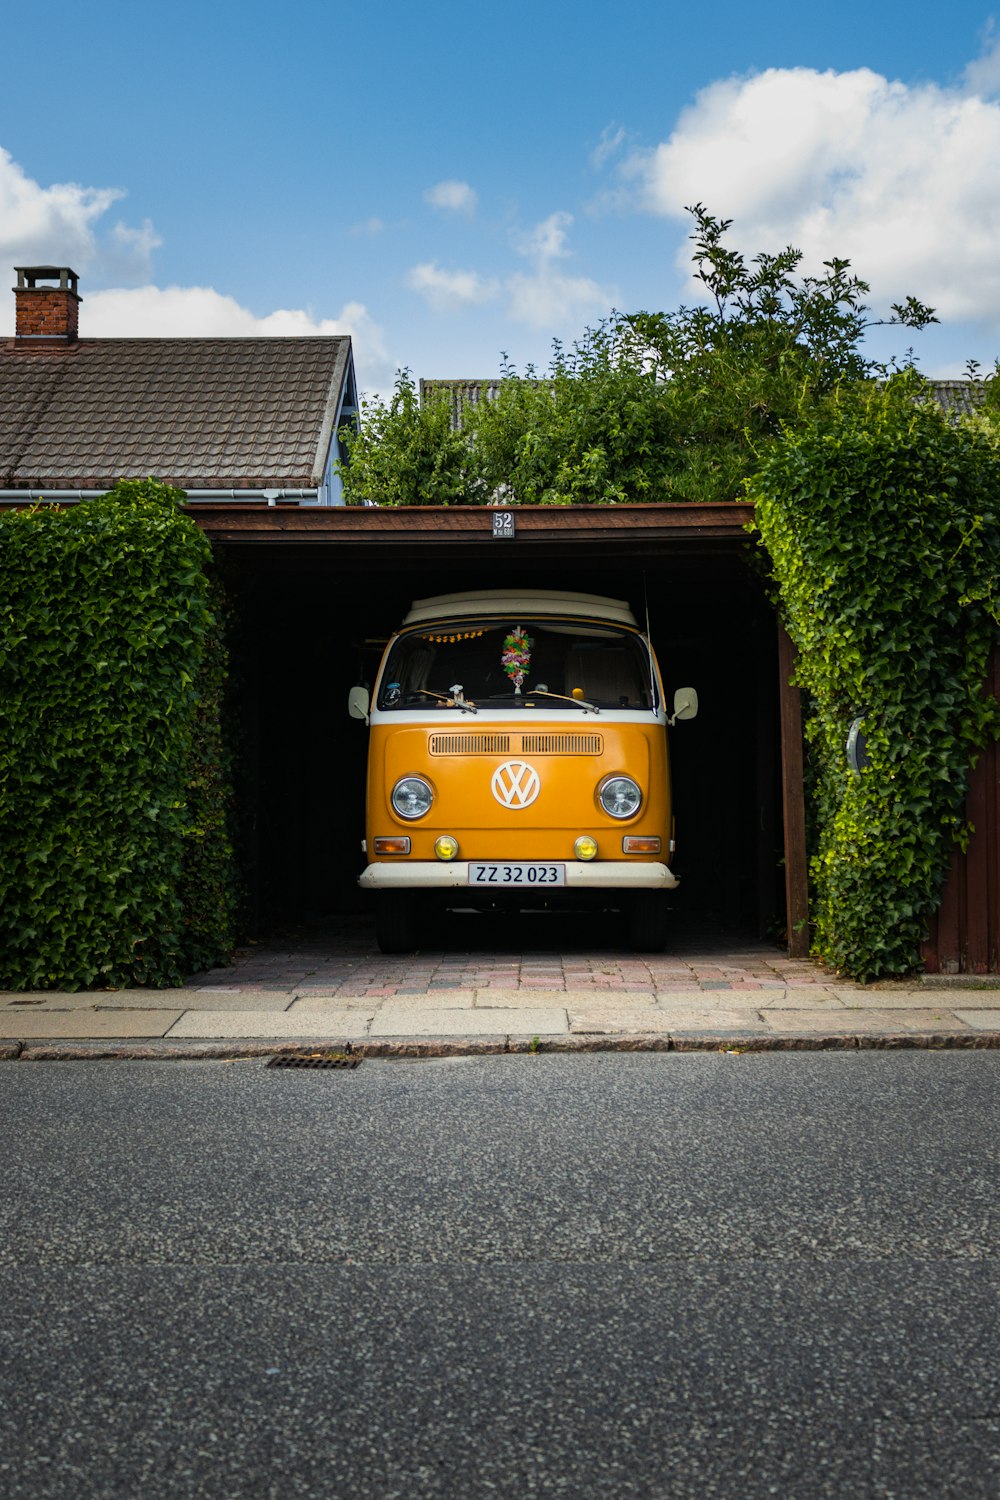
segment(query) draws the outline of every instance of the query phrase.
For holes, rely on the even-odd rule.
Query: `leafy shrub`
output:
[[[986,739],[1000,730],[1000,709],[982,689],[991,645],[1000,635],[1000,455],[979,432],[948,421],[911,374],[834,397],[773,449],[751,485],[759,533],[768,551],[787,628],[798,649],[798,680],[809,696],[807,736],[815,773],[814,950],[824,961],[862,981],[911,971],[919,965],[919,945],[941,894],[952,846],[968,839],[962,820],[969,768]],[[845,739],[854,718],[863,716],[870,764],[856,774],[846,763]]]
[[[568,347],[556,342],[547,373],[518,375],[504,357],[495,397],[467,406],[460,433],[454,430],[447,396],[421,406],[408,370],[400,372],[391,401],[366,402],[360,431],[341,430],[350,461],[340,469],[348,502],[389,506],[488,503],[554,505],[740,500],[746,480],[771,444],[840,381],[860,381],[878,370],[860,351],[864,333],[880,321],[917,330],[936,320],[931,309],[909,296],[884,321],[868,318],[868,284],[851,273],[848,260],[828,260],[820,277],[801,274],[802,253],[793,248],[747,260],[725,242],[732,221],[716,219],[699,204],[691,207],[694,273],[705,303],[665,313],[614,314]]]
[[[19,510],[0,516],[0,700],[4,701],[0,753],[0,986],[13,989],[175,984],[189,968],[224,957],[229,944],[232,905],[218,711],[225,660],[206,575],[210,548],[196,526],[179,511],[180,493],[151,481],[131,481],[72,508]]]
[[[358,432],[347,426],[339,433],[349,453],[349,462],[340,468],[347,504],[377,503],[384,506],[466,504],[479,497],[475,473],[471,473],[469,446],[462,433],[452,430],[451,409],[447,397],[435,399],[422,406],[410,372],[402,369],[397,374],[393,396],[387,404],[378,398],[362,401],[362,421]]]

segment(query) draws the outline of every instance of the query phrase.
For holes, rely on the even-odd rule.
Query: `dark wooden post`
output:
[[[803,769],[803,743],[800,691],[791,681],[795,664],[795,648],[784,627],[779,623],[778,634],[779,690],[781,735],[785,873],[788,942],[789,956],[805,958],[809,954],[808,887]]]
[[[956,849],[951,854],[948,875],[939,906],[929,923],[929,936],[921,947],[926,970],[932,973],[994,974],[1000,972],[1000,741],[993,741],[984,748],[971,772],[964,816],[974,829],[965,854]],[[1000,701],[1000,649],[994,648],[986,688]]]

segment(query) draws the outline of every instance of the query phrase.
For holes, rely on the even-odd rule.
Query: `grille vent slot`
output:
[[[604,749],[603,735],[595,733],[527,733],[513,737],[508,733],[434,733],[429,736],[429,753],[436,756],[481,755],[510,754],[512,747],[512,738],[519,738],[521,753],[541,755],[601,755]]]
[[[510,735],[506,733],[436,733],[429,736],[429,754],[442,756],[485,754],[507,754],[510,749]]]
[[[566,754],[599,755],[603,753],[604,744],[602,734],[556,733],[526,734],[522,735],[522,752],[540,755],[549,754]]]

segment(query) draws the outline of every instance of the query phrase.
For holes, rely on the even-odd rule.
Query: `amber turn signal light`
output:
[[[659,854],[661,850],[661,838],[657,836],[633,836],[623,836],[622,845],[623,852],[627,854]]]
[[[394,836],[392,837],[375,837],[373,841],[374,853],[378,855],[406,855],[410,853],[411,842],[409,836]]]

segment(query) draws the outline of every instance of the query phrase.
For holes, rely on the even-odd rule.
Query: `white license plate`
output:
[[[566,885],[565,863],[519,862],[469,863],[468,883],[478,888],[546,888]]]

